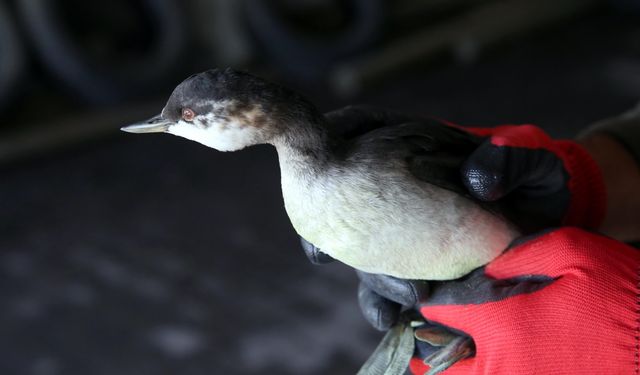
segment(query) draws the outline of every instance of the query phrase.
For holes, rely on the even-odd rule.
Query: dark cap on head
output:
[[[269,82],[245,72],[236,71],[230,68],[224,69],[213,69],[190,76],[177,86],[168,101],[163,112],[163,117],[174,121],[180,119],[182,108],[187,107],[200,114],[212,112],[214,103],[221,103],[225,101],[233,101],[240,106],[260,105],[265,112],[270,112],[271,115],[283,115],[287,112],[298,112],[300,111],[317,113],[315,107],[303,97],[295,92],[277,84]]]

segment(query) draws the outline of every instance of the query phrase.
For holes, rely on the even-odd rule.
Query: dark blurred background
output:
[[[534,122],[555,136],[571,137],[590,123],[626,110],[640,98],[640,0],[386,0],[259,0],[115,0],[99,2],[76,0],[13,0],[0,3],[0,375],[167,374],[353,374],[375,346],[380,335],[365,324],[356,304],[356,279],[352,271],[340,264],[314,268],[306,259],[283,209],[275,151],[265,146],[231,154],[217,152],[179,138],[164,135],[139,137],[118,132],[119,126],[157,114],[174,86],[191,73],[214,67],[240,67],[299,89],[325,110],[356,102],[442,117],[468,126]]]

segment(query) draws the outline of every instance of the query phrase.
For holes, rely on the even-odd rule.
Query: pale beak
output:
[[[174,122],[165,119],[164,120],[160,114],[145,121],[129,125],[121,128],[122,131],[133,133],[150,133],[165,132]]]

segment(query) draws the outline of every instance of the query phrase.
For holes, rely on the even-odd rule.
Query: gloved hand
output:
[[[629,374],[637,372],[639,364],[638,333],[638,271],[640,267],[640,252],[620,242],[575,228],[563,228],[516,245],[492,262],[460,280],[431,283],[431,296],[419,302],[420,313],[430,322],[450,327],[467,334],[475,341],[476,356],[461,361],[446,370],[444,374]],[[433,346],[425,342],[417,341],[416,357],[410,362],[413,374],[424,374],[429,368],[420,357],[433,354]]]
[[[512,126],[507,125],[493,128],[463,128],[467,131],[487,138],[468,158],[462,166],[462,179],[472,196],[483,201],[505,200],[513,209],[509,216],[527,233],[532,233],[546,228],[567,225],[597,229],[605,215],[605,186],[598,166],[589,154],[576,142],[568,140],[553,140],[539,128],[531,125]]]

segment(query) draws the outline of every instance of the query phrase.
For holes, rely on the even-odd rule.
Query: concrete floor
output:
[[[144,136],[116,134],[119,124],[114,124],[114,138],[2,168],[0,177],[0,371],[7,375],[283,374],[353,374],[375,346],[380,334],[370,329],[360,316],[356,301],[356,279],[352,271],[342,265],[310,266],[301,250],[283,209],[275,151],[263,145],[237,153],[219,153],[190,142],[166,135]],[[570,136],[589,123],[628,108],[640,97],[640,35],[636,20],[593,15],[531,39],[513,42],[472,66],[440,66],[427,71],[410,71],[356,99],[360,102],[439,116],[464,124],[537,123],[556,136]],[[318,93],[310,95],[325,109],[344,104]]]

